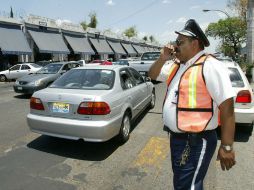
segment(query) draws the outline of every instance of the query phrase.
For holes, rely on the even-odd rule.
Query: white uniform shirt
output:
[[[214,111],[213,116],[205,130],[215,129],[218,125],[218,107],[221,103],[230,98],[236,96],[236,95],[231,85],[227,68],[223,64],[223,63],[213,58],[209,57],[206,61],[203,68],[206,85],[208,91],[213,100],[213,107]],[[167,95],[163,109],[163,119],[164,123],[171,131],[176,132],[182,132],[177,128],[176,121],[176,105],[178,93],[178,87],[180,78],[185,71],[202,55],[204,54],[204,51],[201,51],[192,58],[186,63],[181,65],[172,81],[167,90],[168,90]],[[162,68],[157,80],[165,82],[168,78],[169,70],[172,64],[165,64]]]

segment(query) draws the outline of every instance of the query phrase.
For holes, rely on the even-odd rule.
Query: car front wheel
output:
[[[122,122],[119,134],[118,135],[118,140],[120,143],[124,143],[128,141],[130,135],[131,123],[130,116],[127,111],[124,116]]]
[[[150,106],[149,104],[150,109],[153,109],[155,106],[156,98],[155,89],[153,89],[151,97]]]
[[[7,79],[5,75],[0,75],[0,82],[4,82],[8,80]]]

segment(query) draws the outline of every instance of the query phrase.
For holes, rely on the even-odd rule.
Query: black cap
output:
[[[185,36],[197,38],[199,40],[203,43],[205,47],[208,47],[210,45],[209,41],[204,33],[200,27],[194,19],[191,19],[187,21],[185,25],[183,30],[179,31],[175,31],[175,33],[180,34]]]

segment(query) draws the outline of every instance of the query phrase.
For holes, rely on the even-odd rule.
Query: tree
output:
[[[13,11],[11,6],[10,17],[11,18],[13,18]]]
[[[89,25],[85,22],[87,21],[84,21],[80,23],[80,24],[84,30],[86,30],[88,26]]]
[[[95,12],[91,12],[89,15],[90,19],[90,23],[88,25],[87,22],[85,20],[80,23],[84,30],[85,30],[89,27],[92,28],[96,28],[98,23],[97,16]]]
[[[125,36],[127,36],[129,38],[137,36],[137,33],[136,26],[133,26],[127,29],[123,32]]]
[[[151,35],[149,38],[151,42],[154,42],[155,40],[155,38]]]
[[[147,35],[146,37],[145,35],[143,38],[144,41],[147,41],[148,39]]]
[[[229,17],[231,18],[224,19],[220,19],[217,23],[213,23],[209,24],[209,25],[205,32],[208,36],[221,39],[222,41],[221,48],[220,46],[221,51],[225,53],[225,55],[231,56],[235,59],[237,54],[241,53],[240,52],[241,45],[245,42],[246,42],[246,33],[247,27],[246,22],[241,19],[237,17]]]
[[[248,0],[228,0],[227,6],[231,9],[235,10],[242,19],[246,21],[246,17],[247,9]]]
[[[98,23],[97,17],[95,12],[93,12],[89,14],[90,20],[90,24],[89,22],[88,27],[92,28],[96,28]]]

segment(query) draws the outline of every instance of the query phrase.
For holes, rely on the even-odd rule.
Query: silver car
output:
[[[81,66],[82,65],[78,62],[54,62],[56,63],[51,63],[45,66],[41,69],[33,74],[28,75],[20,78],[16,80],[15,84],[13,86],[14,91],[17,93],[29,94],[33,94],[36,91],[47,87],[54,81],[63,74],[72,68]]]
[[[30,112],[27,116],[27,121],[31,131],[42,134],[74,140],[83,139],[86,141],[99,142],[106,141],[117,135],[118,140],[124,144],[129,138],[131,127],[131,121],[139,115],[147,106],[154,107],[155,103],[155,91],[154,86],[149,78],[144,78],[134,69],[127,66],[108,65],[85,66],[73,69],[58,79],[48,88],[35,92],[31,98],[30,103]]]

